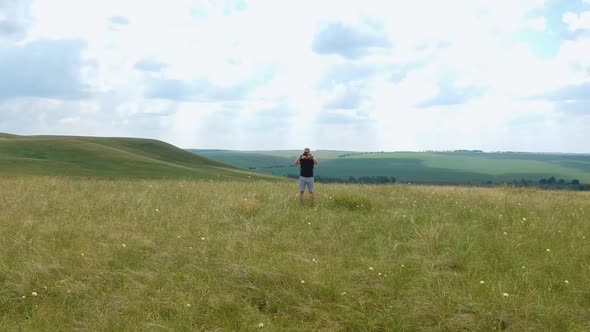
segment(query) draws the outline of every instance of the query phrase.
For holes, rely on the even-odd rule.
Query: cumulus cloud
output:
[[[555,100],[566,101],[570,101],[583,100],[590,101],[590,81],[579,84],[566,86],[555,91],[547,94],[548,99]]]
[[[85,66],[91,65],[83,60],[81,54],[85,47],[85,42],[77,40],[40,40],[17,46],[0,48],[0,99],[19,97],[76,98],[88,97],[89,87],[83,82],[81,70]]]
[[[134,68],[141,71],[154,72],[158,72],[165,68],[168,65],[164,63],[151,58],[144,58],[134,63]]]
[[[590,30],[590,11],[586,11],[578,14],[570,12],[565,13],[562,17],[563,21],[567,24],[569,31]]]
[[[527,24],[530,29],[538,31],[545,31],[547,26],[547,22],[545,18],[543,17],[535,17],[537,18],[532,18],[527,21]]]
[[[175,0],[170,3],[142,2],[109,0],[90,2],[64,0],[0,1],[0,114],[0,130],[33,133],[71,133],[82,134],[150,137],[163,139],[183,147],[254,148],[286,148],[303,146],[364,150],[478,148],[486,150],[532,150],[588,151],[582,143],[589,133],[587,83],[590,79],[590,40],[586,23],[587,10],[581,1],[557,2],[538,0],[493,1],[489,0],[342,1],[335,0],[284,2],[257,0],[227,2]],[[227,141],[228,132],[234,139]]]
[[[324,108],[331,109],[354,109],[358,108],[361,104],[363,97],[363,89],[362,85],[358,84],[341,84],[332,89],[326,99],[327,99],[324,104]]]
[[[344,62],[330,65],[325,68],[322,79],[320,81],[319,88],[324,89],[329,88],[341,84],[345,84],[354,81],[365,80],[370,78],[376,74],[379,69],[373,64],[349,62]]]
[[[590,81],[579,84],[569,85],[549,93],[544,96],[545,99],[553,101],[556,103],[556,109],[561,112],[572,115],[581,114],[585,114],[590,115]]]
[[[155,98],[182,101],[200,101],[223,100],[235,100],[244,98],[248,90],[248,84],[240,84],[231,86],[221,87],[211,84],[208,80],[204,79],[192,82],[170,79],[149,79],[145,93],[146,98]]]
[[[391,42],[383,28],[383,26],[375,22],[364,20],[359,24],[352,26],[342,22],[331,22],[323,24],[315,35],[312,48],[316,53],[325,55],[336,54],[346,58],[356,59],[377,51],[391,48]]]
[[[121,16],[112,16],[108,18],[109,26],[109,30],[117,32],[122,30],[122,28],[123,28],[129,24],[129,19],[125,17]]]
[[[101,132],[100,127],[104,120],[98,112],[99,108],[95,101],[82,101],[72,100],[64,101],[48,98],[36,98],[26,97],[17,99],[5,100],[0,100],[0,132],[31,135],[44,134],[87,134],[89,135]],[[74,122],[77,126],[71,126]]]
[[[439,81],[438,92],[436,96],[427,100],[419,102],[416,106],[421,107],[426,107],[450,105],[462,104],[472,99],[474,99],[484,94],[486,88],[474,86],[462,87],[457,87],[454,81],[448,77],[445,77]]]
[[[31,0],[21,0],[17,1],[11,0],[0,0],[0,38],[22,38],[25,34],[32,21],[30,10],[31,4]]]
[[[258,71],[251,77],[245,80],[229,83],[231,84],[217,84],[204,77],[197,80],[189,81],[175,79],[161,78],[148,78],[146,83],[145,96],[148,98],[156,98],[183,101],[226,101],[239,100],[244,98],[250,93],[259,87],[269,83],[275,75],[273,67],[264,67]]]
[[[128,25],[129,23],[129,22],[128,18],[121,16],[113,16],[108,19],[111,24],[118,25]]]

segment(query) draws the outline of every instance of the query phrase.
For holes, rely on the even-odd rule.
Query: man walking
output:
[[[299,182],[300,198],[300,203],[303,203],[303,196],[306,185],[311,198],[311,205],[314,206],[314,194],[313,196],[314,188],[314,167],[318,162],[313,156],[310,152],[310,148],[305,148],[303,154],[296,159],[295,164],[300,165],[300,178]]]

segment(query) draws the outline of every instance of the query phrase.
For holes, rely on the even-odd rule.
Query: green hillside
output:
[[[394,177],[399,181],[410,182],[449,184],[478,184],[490,181],[494,183],[525,179],[531,181],[538,181],[544,178],[554,177],[558,179],[572,180],[577,179],[584,183],[590,183],[590,155],[574,154],[508,153],[454,152],[408,152],[364,153],[344,151],[313,152],[320,162],[315,173],[323,178],[349,179],[351,176],[356,178],[381,176]],[[195,153],[239,167],[286,176],[298,175],[298,169],[293,163],[293,158],[299,151],[258,151],[254,152],[210,150],[200,151],[196,150]]]
[[[23,136],[0,134],[0,175],[58,175],[93,176],[123,178],[198,178],[209,179],[228,178],[232,179],[247,178],[271,178],[270,176],[247,172],[226,164],[193,154],[165,142],[150,139],[61,136]]]

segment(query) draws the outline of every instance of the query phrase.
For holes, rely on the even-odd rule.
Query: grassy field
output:
[[[557,192],[528,189],[409,186],[318,185],[316,207],[298,205],[296,183],[274,182],[156,180],[87,180],[53,177],[0,177],[0,330],[165,331],[462,331],[590,331],[590,194],[583,192]]]
[[[413,182],[437,184],[479,184],[489,181],[497,183],[523,179],[535,181],[552,176],[570,181],[576,179],[584,183],[590,183],[590,155],[522,153],[419,152],[369,153],[353,153],[345,151],[318,151],[313,153],[320,161],[316,171],[320,177],[347,179],[351,176],[357,177],[368,176],[381,176],[394,177],[402,182]],[[297,151],[260,151],[256,152],[209,150],[191,150],[195,153],[242,168],[281,175],[298,175],[298,168],[292,165]]]
[[[244,171],[234,167],[193,154],[164,142],[150,139],[64,136],[20,136],[0,134],[0,175],[65,175],[120,178],[181,178],[216,179],[220,178],[239,179],[268,179],[270,176]]]

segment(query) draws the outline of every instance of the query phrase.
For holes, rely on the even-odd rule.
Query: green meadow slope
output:
[[[223,163],[193,154],[165,142],[150,139],[62,136],[23,136],[0,134],[0,175],[27,175],[92,176],[122,178],[189,178],[210,179],[217,178],[240,179],[271,179],[271,176],[248,172]]]
[[[552,177],[569,181],[576,179],[584,183],[590,183],[590,155],[576,154],[507,153],[451,152],[400,152],[378,153],[359,153],[344,151],[315,151],[314,154],[320,162],[315,173],[323,178],[347,179],[352,176],[356,178],[378,176],[396,177],[397,181],[439,184],[478,184],[490,181],[496,183],[523,179],[536,182],[544,178]],[[195,153],[239,167],[264,172],[287,176],[297,175],[297,167],[293,166],[293,160],[299,151],[254,151],[190,150]]]

